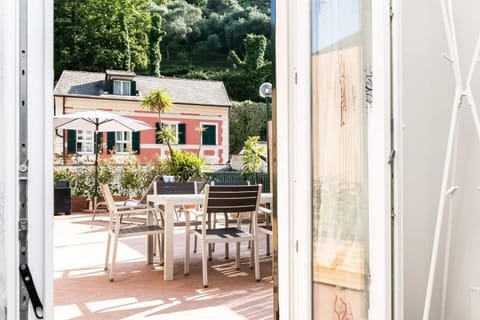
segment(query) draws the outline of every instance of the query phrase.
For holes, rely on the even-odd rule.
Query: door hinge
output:
[[[391,217],[393,223],[396,217],[396,214],[394,209],[392,207],[391,212]]]
[[[392,149],[388,158],[388,164],[391,165],[392,165],[396,154],[396,151],[393,149]]]

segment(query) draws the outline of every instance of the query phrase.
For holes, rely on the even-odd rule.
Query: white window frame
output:
[[[127,96],[131,95],[131,81],[127,80],[117,79],[113,79],[113,94],[118,95],[127,95]]]
[[[132,131],[116,131],[115,134],[115,152],[118,154],[129,154],[132,150],[133,143],[132,138],[133,134]],[[120,144],[121,146],[122,144],[126,145],[125,148],[120,148]],[[121,134],[122,138],[118,139],[118,134]],[[120,150],[123,149],[125,150]]]
[[[215,126],[215,145],[204,145],[203,142],[203,131],[200,132],[200,139],[202,147],[204,146],[209,147],[219,146],[218,140],[219,140],[218,124],[216,123],[202,122],[201,121],[200,126],[203,130],[203,126],[205,125],[211,126]]]
[[[94,146],[95,143],[94,138],[94,133],[93,131],[83,130],[77,130],[76,135],[76,153],[82,155],[89,155],[94,154],[95,147]],[[82,150],[90,144],[91,144],[91,150]],[[79,145],[80,143],[80,147],[79,149]]]

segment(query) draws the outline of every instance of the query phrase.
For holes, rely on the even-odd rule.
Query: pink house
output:
[[[102,157],[112,157],[111,151],[115,150],[114,156],[121,159],[134,151],[140,161],[143,162],[168,155],[168,147],[160,142],[156,136],[159,126],[158,113],[149,111],[141,107],[142,100],[151,90],[164,89],[172,96],[173,107],[161,116],[162,124],[173,129],[177,139],[174,148],[198,153],[204,157],[207,163],[214,165],[225,164],[229,159],[229,112],[231,104],[223,83],[224,82],[160,77],[140,76],[132,72],[108,70],[104,73],[65,70],[54,88],[54,99],[55,115],[95,109],[116,113],[146,122],[158,129],[139,132],[104,132],[100,137],[103,146]],[[55,150],[56,154],[71,155],[75,154],[84,157],[93,157],[93,132],[69,130],[64,132],[56,131],[55,142]]]

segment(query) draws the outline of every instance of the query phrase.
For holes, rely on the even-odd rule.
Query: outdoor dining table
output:
[[[164,280],[173,280],[173,275],[174,257],[173,253],[174,247],[174,226],[175,206],[184,205],[202,205],[204,200],[205,194],[155,194],[147,196],[147,202],[152,203],[155,207],[160,206],[165,207],[164,244]],[[147,259],[148,263],[153,263],[153,237],[149,236],[151,239],[147,243]],[[261,196],[260,203],[271,203],[272,199],[272,193],[262,193]]]

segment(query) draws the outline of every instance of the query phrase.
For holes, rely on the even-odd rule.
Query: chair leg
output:
[[[161,234],[157,234],[156,236],[158,245],[159,264],[162,265],[163,265],[164,260],[163,243],[162,235]],[[155,241],[154,242],[155,244]]]
[[[252,234],[252,223],[253,215],[254,214],[250,213],[249,231],[250,234]],[[248,243],[248,249],[252,248],[251,247],[251,240],[249,240]]]
[[[258,244],[257,237],[253,242],[254,255],[255,271],[255,276],[257,281],[260,281],[260,277],[259,260]]]
[[[254,253],[254,245],[252,245],[250,249],[250,259],[249,266],[251,270],[254,266],[254,258],[255,260]],[[253,242],[253,240],[249,240],[249,243]]]
[[[207,288],[208,286],[208,262],[207,264],[208,256],[208,251],[207,251],[209,246],[207,244],[205,240],[202,240],[202,268],[203,280],[203,284],[204,288]]]
[[[165,240],[164,233],[159,233],[161,234],[158,234],[160,246],[159,250],[160,260],[160,265],[163,265],[164,263],[164,246]]]
[[[96,213],[97,207],[99,205],[95,205],[94,208],[92,217],[92,221],[94,221]]]
[[[197,253],[197,238],[198,237],[194,236],[194,248],[193,253]],[[198,226],[196,225],[195,224],[195,228],[196,232],[198,230]]]
[[[266,234],[266,255],[269,256],[270,256],[270,235],[268,234]]]
[[[187,226],[185,233],[185,248],[184,267],[184,274],[187,275],[189,274],[189,264],[190,246],[190,235],[191,235],[188,227]],[[194,237],[196,240],[196,237],[194,233]]]
[[[228,260],[229,258],[229,245],[227,241],[225,244],[225,259]],[[225,228],[228,228],[229,223],[228,220],[228,213],[223,214],[225,215]]]
[[[118,245],[118,238],[116,237],[114,237],[114,243],[112,255],[112,259],[111,266],[109,272],[109,278],[111,282],[114,281],[114,271],[116,260],[117,251]]]
[[[105,264],[104,269],[105,271],[108,270],[109,258],[110,251],[111,239],[111,235],[112,234],[108,233],[107,245],[106,252]]]
[[[241,269],[240,268],[240,242],[236,242],[236,252],[235,265],[237,270]]]

